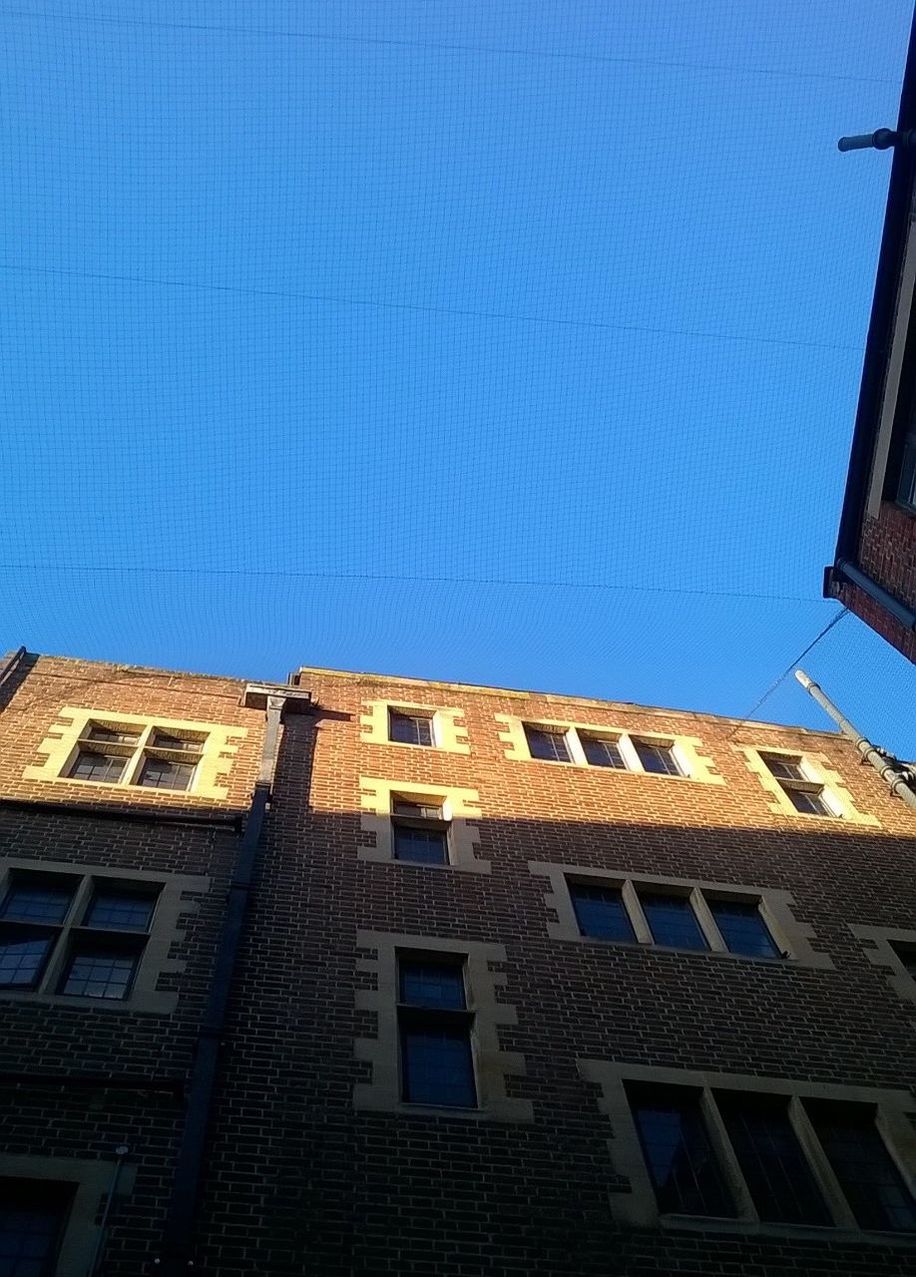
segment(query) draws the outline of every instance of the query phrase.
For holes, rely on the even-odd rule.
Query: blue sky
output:
[[[278,680],[300,663],[381,670],[744,714],[838,609],[820,597],[823,565],[832,559],[890,165],[887,153],[838,154],[836,137],[894,122],[911,8],[906,4],[663,2],[639,6],[577,0],[343,0],[336,4],[173,0],[132,5],[0,3],[4,88],[0,339],[5,500],[0,508],[0,618],[3,646]],[[807,666],[873,737],[914,757],[913,668],[849,617],[813,652]],[[789,681],[768,700],[761,716],[824,726],[821,712]]]

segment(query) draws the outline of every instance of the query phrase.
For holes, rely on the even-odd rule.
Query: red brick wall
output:
[[[916,610],[916,518],[893,503],[884,501],[877,519],[865,517],[859,549],[859,563],[863,571],[906,606]],[[843,583],[838,594],[839,599],[865,622],[912,661],[916,662],[916,633],[904,626],[857,587]]]

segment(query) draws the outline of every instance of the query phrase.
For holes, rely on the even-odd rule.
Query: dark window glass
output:
[[[107,783],[118,783],[123,775],[127,760],[121,756],[103,753],[81,747],[69,774],[71,778]]]
[[[892,947],[909,974],[916,976],[916,947],[911,947],[904,944],[894,944]]]
[[[654,1188],[660,1212],[707,1216],[734,1216],[736,1211],[727,1189],[702,1117],[699,1093],[687,1089],[641,1086],[627,1088],[640,1140]]]
[[[61,923],[68,911],[73,895],[73,887],[62,885],[49,885],[24,879],[20,881],[14,881],[4,900],[0,914],[5,919],[30,922]]]
[[[637,740],[633,740],[634,746],[645,771],[652,773],[678,776],[682,774],[680,768],[676,762],[672,746]]]
[[[147,756],[144,760],[137,783],[141,786],[177,790],[188,790],[193,776],[195,764]]]
[[[586,758],[591,765],[619,769],[626,769],[626,765],[617,742],[609,739],[589,736],[580,733],[580,738]]]
[[[37,985],[56,937],[51,933],[20,927],[0,927],[0,988],[32,988]]]
[[[60,987],[61,994],[111,1000],[123,1000],[128,996],[137,965],[137,955],[132,952],[106,948],[97,950],[81,947],[71,956]]]
[[[425,746],[432,746],[432,721],[429,717],[398,712],[389,710],[389,739],[394,742]]]
[[[462,965],[431,960],[402,960],[399,964],[400,988],[400,1001],[413,1006],[443,1009],[462,1010],[466,1008],[466,1000],[463,969]]]
[[[768,768],[775,777],[782,780],[806,780],[799,760],[775,755],[762,755]]]
[[[822,790],[805,790],[786,786],[785,790],[791,802],[798,811],[811,814],[825,816],[831,816],[833,813],[822,796]]]
[[[455,1024],[412,1023],[406,1019],[401,1026],[403,1099],[414,1103],[460,1107],[475,1107],[477,1103],[469,1031],[468,1027]]]
[[[52,1277],[55,1271],[55,1261],[72,1191],[69,1187],[38,1180],[28,1181],[0,1180],[0,1277]]]
[[[708,904],[729,951],[734,953],[759,957],[777,957],[780,953],[762,917],[757,903],[732,901],[708,900]]]
[[[916,1206],[876,1126],[874,1108],[863,1104],[839,1104],[811,1101],[805,1103],[815,1130],[856,1219],[862,1228],[879,1230],[908,1231],[916,1230]]]
[[[100,887],[96,890],[83,925],[90,927],[145,931],[148,929],[155,901],[153,897],[111,888]]]
[[[394,859],[425,864],[443,864],[448,862],[447,845],[447,837],[444,829],[426,829],[402,825],[395,822],[394,829]]]
[[[91,724],[88,731],[84,733],[83,739],[94,741],[114,743],[129,745],[134,745],[139,741],[140,733],[139,729],[123,728],[112,728],[98,724]]]
[[[530,753],[533,758],[542,760],[564,762],[571,761],[566,740],[564,733],[525,725],[525,732]]]
[[[174,751],[190,752],[196,754],[201,752],[203,742],[198,739],[189,739],[182,737],[178,737],[162,731],[154,731],[152,745],[157,748],[168,749]]]
[[[580,930],[583,935],[616,941],[635,941],[636,938],[619,889],[603,886],[571,883],[570,892]]]
[[[897,493],[897,501],[911,510],[916,511],[916,434],[911,434],[904,440]]]
[[[791,1123],[787,1097],[751,1096],[734,1093],[723,1093],[716,1096],[732,1145],[760,1218],[767,1222],[829,1225],[832,1220]]]
[[[393,809],[395,815],[417,819],[441,821],[443,819],[441,806],[417,804],[407,800],[395,799]]]
[[[700,928],[689,900],[685,897],[654,894],[640,894],[640,900],[655,943],[680,948],[703,950],[709,947]]]

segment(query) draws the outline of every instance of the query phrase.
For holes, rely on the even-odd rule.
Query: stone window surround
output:
[[[530,874],[549,878],[550,890],[544,897],[545,904],[556,913],[557,921],[546,924],[550,939],[600,945],[634,945],[630,942],[583,935],[580,930],[569,889],[570,881],[619,888],[639,945],[672,952],[691,952],[700,957],[712,955],[743,961],[778,963],[784,959],[755,957],[728,951],[705,897],[746,902],[752,900],[759,903],[762,916],[777,946],[793,964],[832,970],[834,965],[830,956],[812,948],[813,929],[797,920],[793,914],[794,899],[791,893],[781,889],[648,874],[630,871],[541,862],[528,862]],[[655,943],[638,898],[639,886],[668,889],[689,899],[710,948],[706,951],[677,949]]]
[[[470,754],[466,727],[457,721],[464,716],[464,711],[456,707],[443,707],[398,700],[368,700],[361,702],[367,712],[360,716],[361,733],[360,739],[366,742],[410,749],[430,749],[464,755]],[[407,714],[420,714],[431,719],[433,746],[421,746],[408,742],[391,741],[389,737],[389,710]]]
[[[210,889],[210,879],[203,876],[97,866],[68,862],[42,861],[5,857],[0,860],[0,900],[5,899],[12,871],[82,878],[65,919],[59,926],[60,934],[37,989],[0,989],[0,1001],[32,1001],[72,1008],[90,1008],[109,1011],[168,1014],[176,1009],[179,993],[158,991],[157,984],[162,974],[180,974],[185,968],[185,962],[168,957],[172,944],[182,939],[185,931],[178,926],[179,916],[197,910],[197,901],[182,899],[185,893],[205,894]],[[146,937],[129,997],[121,1000],[62,995],[54,992],[61,978],[69,949],[69,933],[83,916],[90,900],[94,881],[112,884],[159,885],[160,889],[148,932],[135,934]]]
[[[0,1177],[17,1180],[46,1180],[54,1183],[75,1185],[75,1190],[56,1261],[55,1272],[71,1277],[88,1277],[100,1236],[101,1230],[96,1221],[104,1197],[110,1192],[115,1168],[115,1161],[8,1154],[0,1153]],[[132,1191],[136,1176],[136,1166],[124,1164],[120,1170],[116,1192],[118,1196],[127,1196]]]
[[[612,1134],[608,1144],[615,1173],[629,1180],[629,1189],[614,1191],[614,1218],[635,1227],[657,1227],[771,1236],[810,1237],[826,1242],[844,1239],[909,1246],[916,1244],[914,1234],[863,1231],[856,1221],[801,1103],[803,1098],[872,1104],[878,1107],[877,1124],[891,1154],[911,1192],[916,1192],[916,1135],[911,1118],[916,1106],[916,1099],[907,1091],[801,1081],[755,1075],[732,1074],[617,1063],[606,1059],[577,1059],[578,1071],[584,1080],[602,1087],[597,1108],[611,1120]],[[735,1218],[660,1214],[624,1085],[627,1081],[701,1089],[703,1114],[714,1149],[740,1214]],[[760,1220],[710,1091],[717,1091],[789,1096],[792,1124],[835,1223],[831,1226],[768,1223]]]
[[[180,802],[189,799],[223,800],[228,796],[228,789],[218,782],[224,778],[238,749],[238,742],[247,735],[247,729],[206,722],[147,715],[135,715],[112,710],[65,706],[59,712],[47,735],[38,747],[38,751],[48,755],[44,764],[26,767],[22,777],[27,780],[58,782],[99,790],[156,793]],[[155,730],[179,734],[183,731],[206,737],[201,743],[201,756],[188,790],[144,789],[134,784],[144,748]],[[77,756],[79,739],[92,721],[111,727],[128,726],[140,729],[141,735],[123,778],[117,782],[103,782],[74,778],[67,775]],[[104,752],[104,742],[99,742],[99,749]]]
[[[841,775],[830,766],[830,761],[825,754],[767,745],[756,746],[740,745],[734,747],[737,752],[743,755],[748,768],[757,778],[770,797],[769,810],[775,814],[786,815],[802,821],[832,821],[840,820],[859,825],[878,826],[881,822],[874,816],[857,810],[852,795],[844,784]],[[778,756],[800,761],[802,770],[811,781],[823,785],[827,803],[835,808],[836,814],[831,817],[799,811],[794,805],[783,787],[767,766],[763,755]]]
[[[498,713],[495,717],[500,727],[498,737],[506,746],[504,753],[506,759],[547,763],[551,767],[573,766],[618,776],[637,775],[663,781],[689,781],[720,785],[725,783],[724,778],[716,773],[713,759],[702,752],[701,738],[679,734],[632,730],[613,726],[554,720],[538,717],[521,718]],[[566,763],[532,758],[525,732],[525,725],[563,732],[571,759]],[[627,765],[627,769],[607,768],[589,764],[579,737],[579,732],[615,740]],[[633,744],[634,740],[671,747],[682,774],[677,776],[646,771]]]
[[[916,929],[896,928],[877,926],[849,924],[851,932],[859,940],[870,942],[872,947],[864,951],[869,963],[886,971],[888,984],[904,1000],[916,1003],[916,977],[908,970],[894,947],[895,943],[900,943],[916,951]]]
[[[478,790],[449,786],[440,786],[360,776],[361,804],[361,829],[375,837],[375,846],[362,846],[357,849],[358,860],[379,863],[392,863],[416,869],[438,871],[456,870],[490,874],[492,862],[477,858],[478,839],[475,822],[482,817]],[[449,823],[448,838],[449,864],[419,864],[395,859],[392,820],[393,803],[396,797],[423,804],[434,798],[442,807],[444,820]]]
[[[505,946],[485,942],[380,932],[357,931],[357,947],[377,952],[375,958],[357,960],[356,970],[374,975],[377,988],[356,990],[356,1010],[373,1012],[377,1018],[377,1037],[355,1039],[356,1058],[372,1065],[372,1082],[355,1084],[353,1098],[356,1110],[423,1116],[448,1116],[460,1120],[489,1120],[523,1123],[534,1121],[531,1101],[506,1095],[506,1077],[526,1075],[525,1060],[521,1054],[500,1049],[498,1026],[518,1024],[516,1006],[496,1000],[496,990],[508,982],[505,973],[490,970],[492,964],[506,962]],[[476,1110],[415,1104],[401,1100],[400,1052],[398,1012],[398,955],[405,952],[436,958],[445,955],[464,957],[466,965],[467,1007],[474,1015],[471,1037],[478,1102]]]

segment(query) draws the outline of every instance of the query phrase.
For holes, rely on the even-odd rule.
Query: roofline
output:
[[[890,342],[893,332],[900,275],[916,169],[911,151],[906,147],[895,147],[863,364],[862,376],[834,560],[846,559],[858,564],[858,545],[885,378]],[[901,89],[897,130],[908,130],[916,127],[916,17],[914,13]]]
[[[779,724],[672,707],[652,706],[634,702],[623,702],[535,689],[506,688],[488,685],[421,678],[391,673],[387,674],[371,671],[343,670],[325,667],[301,666],[290,677],[290,681],[309,675],[383,684],[402,684],[505,698],[524,699],[534,697],[554,703],[565,704],[571,702],[591,707],[659,716],[674,716],[730,724],[755,730],[791,732],[836,739],[838,734],[835,730],[806,728],[800,725]]]

